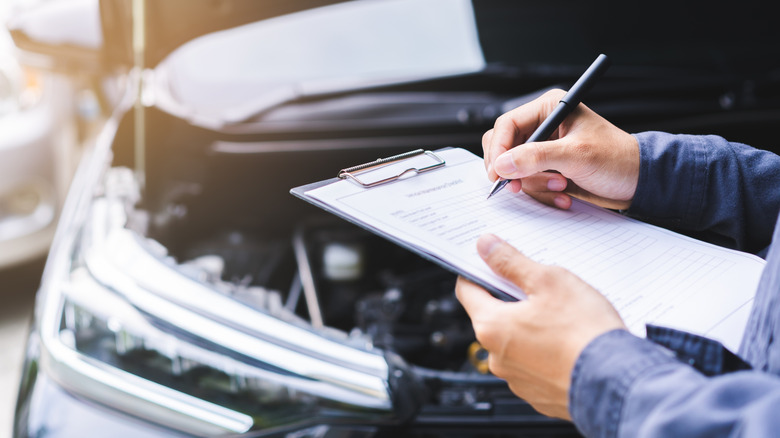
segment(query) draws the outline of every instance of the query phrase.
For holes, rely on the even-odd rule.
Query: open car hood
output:
[[[196,0],[61,0],[54,2],[32,2],[31,6],[19,7],[12,11],[8,26],[16,45],[27,52],[52,56],[57,65],[81,69],[128,67],[134,64],[132,38],[134,5],[143,5],[147,44],[143,64],[148,67],[157,64],[175,49],[190,40],[202,35],[256,21],[324,5],[343,2],[345,0],[302,0],[296,1],[274,0],[226,0],[220,1]]]
[[[484,69],[485,63],[477,32],[473,8],[469,0],[400,0],[392,2],[351,2],[292,13],[205,35],[183,44],[154,68],[154,105],[176,116],[207,127],[242,122],[290,103],[313,98],[371,90],[394,85],[479,72]]]

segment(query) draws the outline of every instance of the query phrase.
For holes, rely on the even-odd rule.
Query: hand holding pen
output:
[[[639,171],[639,152],[637,140],[583,105],[571,105],[571,92],[577,90],[577,101],[586,89],[575,84],[568,94],[561,90],[554,90],[499,117],[493,128],[483,135],[483,148],[488,177],[492,180],[514,180],[508,185],[513,192],[522,190],[543,203],[566,209],[571,205],[571,195],[607,208],[628,209],[636,189]],[[543,139],[539,139],[541,129],[550,130]],[[552,118],[561,118],[557,124]],[[560,173],[544,171],[553,169]]]
[[[526,141],[527,143],[547,140],[563,121],[579,104],[583,96],[603,73],[609,65],[609,61],[605,54],[600,54],[597,58],[579,79],[561,99],[555,108],[542,122]],[[493,186],[488,196],[488,199],[502,189],[505,185],[509,183],[508,179],[499,178]]]

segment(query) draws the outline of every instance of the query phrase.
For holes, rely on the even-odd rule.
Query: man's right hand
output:
[[[552,90],[537,99],[504,114],[497,119],[493,128],[485,133],[482,139],[485,163],[489,179],[494,182],[498,177],[514,180],[507,187],[514,192],[522,190],[543,203],[566,209],[572,205],[570,195],[610,209],[627,209],[630,205],[636,190],[639,174],[639,144],[633,136],[615,126],[582,104],[571,113],[547,141],[523,144],[536,128],[553,110],[565,94],[564,90]],[[558,172],[545,172],[552,169]]]

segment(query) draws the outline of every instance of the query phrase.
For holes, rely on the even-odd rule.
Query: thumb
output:
[[[496,158],[494,166],[495,172],[501,177],[507,179],[515,179],[524,178],[546,170],[554,169],[563,172],[567,167],[568,161],[565,152],[565,146],[566,138],[546,141],[525,143],[505,152]],[[568,159],[572,158],[570,153]]]
[[[521,253],[505,241],[492,234],[486,234],[481,236],[477,242],[477,250],[481,257],[495,273],[504,277],[511,281],[520,287],[527,295],[531,295],[533,291],[526,287],[533,282],[533,278],[544,268],[544,266],[532,260]]]

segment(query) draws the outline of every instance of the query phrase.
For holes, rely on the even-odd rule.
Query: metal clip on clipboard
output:
[[[429,150],[419,149],[385,158],[381,158],[371,162],[343,169],[338,172],[338,178],[343,179],[349,178],[355,181],[364,187],[372,187],[397,180],[409,173],[413,172],[417,174],[433,170],[445,165],[445,160]],[[431,158],[434,162],[431,164],[420,167],[409,167],[394,175],[375,181],[369,182],[361,181],[356,175],[377,170],[385,167],[397,162],[407,160],[420,155],[425,155]]]

